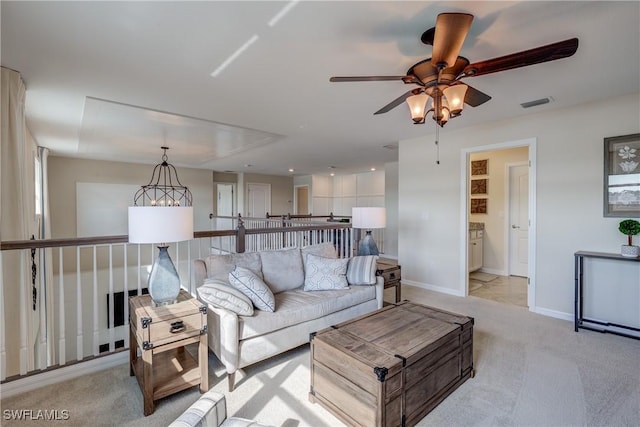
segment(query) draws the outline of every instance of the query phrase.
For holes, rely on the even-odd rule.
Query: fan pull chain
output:
[[[436,137],[435,141],[436,149],[436,164],[440,165],[439,156],[439,127],[440,126],[436,125]]]

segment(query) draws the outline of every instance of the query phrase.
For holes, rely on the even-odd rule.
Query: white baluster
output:
[[[129,309],[128,298],[129,294],[128,281],[128,245],[126,242],[123,246],[123,271],[124,276],[123,278],[124,300],[124,310],[123,314],[124,318],[124,323],[126,330],[124,334],[124,347],[127,348],[129,347],[129,332],[128,334],[129,326]]]
[[[83,315],[81,272],[81,264],[80,249],[79,245],[76,249],[76,258],[77,262],[76,271],[76,309],[77,335],[76,339],[77,343],[76,354],[76,360],[81,361],[84,357],[83,327]]]
[[[98,303],[98,290],[97,267],[97,247],[95,244],[93,247],[93,340],[92,344],[94,357],[99,355],[99,327],[98,323],[99,319],[98,312],[99,312]]]
[[[36,354],[38,358],[37,363],[37,369],[43,369],[48,367],[48,350],[47,346],[48,336],[47,311],[48,304],[45,284],[46,268],[45,249],[41,247],[38,251],[39,264],[40,268],[39,275],[39,286],[37,307],[39,308],[38,312],[39,322],[39,332],[37,336],[37,349]]]
[[[33,362],[28,360],[27,340],[28,330],[27,313],[31,311],[31,302],[29,296],[31,290],[31,286],[21,286],[22,290],[20,293],[20,350],[19,354],[20,364],[19,373],[24,376],[32,366]],[[25,264],[25,254],[21,252],[20,255],[20,272],[19,276],[21,284],[31,283],[31,281],[26,281],[25,274],[26,265]]]
[[[3,294],[4,284],[4,279],[3,281],[4,274],[2,260],[3,258],[1,250],[0,253],[0,307],[2,307],[2,319],[0,319],[0,381],[4,381],[6,378],[6,344],[5,326],[8,320],[5,318],[6,314],[4,310],[4,298]]]
[[[58,362],[60,366],[65,365],[66,361],[65,317],[65,300],[63,259],[63,247],[58,247],[59,257],[59,299],[58,297],[59,303],[58,309],[59,317],[59,336],[58,340],[59,352],[59,358]]]
[[[115,337],[114,333],[115,329],[114,310],[114,295],[113,272],[113,245],[109,243],[109,271],[108,275],[109,281],[109,290],[108,295],[109,307],[108,318],[109,340],[108,347],[110,352],[114,352],[114,345]],[[111,326],[109,329],[109,325]]]
[[[141,281],[141,253],[140,244],[137,244],[137,295],[141,295],[142,290]]]

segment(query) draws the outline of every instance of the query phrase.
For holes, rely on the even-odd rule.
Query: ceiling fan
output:
[[[400,80],[407,84],[413,84],[418,86],[408,91],[373,114],[385,113],[406,101],[409,106],[414,124],[424,123],[427,114],[433,110],[433,118],[441,128],[451,118],[459,116],[465,104],[476,107],[490,100],[490,96],[462,82],[462,79],[528,66],[572,56],[578,48],[578,39],[574,38],[511,54],[470,64],[468,59],[458,55],[471,25],[474,15],[463,13],[442,13],[437,16],[436,26],[425,31],[420,39],[424,44],[433,46],[432,56],[413,65],[404,76],[361,76],[331,77],[330,82],[383,81]],[[428,99],[432,99],[431,107],[427,109]]]

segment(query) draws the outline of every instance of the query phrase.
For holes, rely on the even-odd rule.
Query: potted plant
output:
[[[636,257],[640,256],[640,247],[633,245],[632,242],[633,236],[640,233],[640,223],[636,220],[629,219],[619,222],[619,231],[624,234],[628,236],[628,245],[621,245],[621,255],[628,257]]]

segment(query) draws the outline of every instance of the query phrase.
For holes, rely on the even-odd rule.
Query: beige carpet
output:
[[[637,426],[640,419],[640,341],[613,335],[587,331],[574,332],[572,323],[530,313],[525,309],[474,297],[458,298],[403,285],[403,298],[475,317],[474,358],[476,376],[465,383],[417,425],[426,426]],[[166,426],[200,395],[197,390],[191,389],[158,401],[154,415],[142,416],[142,397],[135,379],[129,377],[128,367],[123,365],[99,373],[40,389],[21,396],[2,400],[2,410],[22,409],[39,410],[69,410],[70,420],[54,422],[2,420],[2,426],[52,425],[71,426]],[[279,426],[340,426],[340,422],[316,404],[309,403],[307,396],[309,385],[309,362],[308,345],[250,367],[241,378],[235,392],[226,395],[230,413]],[[210,356],[210,387],[226,392],[226,378],[216,359]]]

